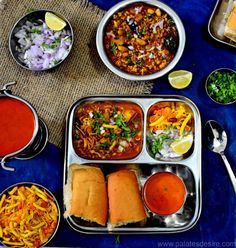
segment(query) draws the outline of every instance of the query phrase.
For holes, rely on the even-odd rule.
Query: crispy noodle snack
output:
[[[49,240],[49,239],[54,232],[57,226],[59,213],[58,214],[58,209],[52,196],[44,189],[38,187],[38,186],[29,184],[29,186],[19,185],[21,186],[16,186],[10,191],[2,195],[0,202],[0,237],[2,241],[6,246],[23,247],[39,247]]]

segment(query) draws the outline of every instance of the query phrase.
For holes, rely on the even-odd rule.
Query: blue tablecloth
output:
[[[203,203],[201,216],[197,224],[190,230],[184,233],[163,235],[125,235],[120,237],[120,244],[115,243],[116,235],[89,235],[81,234],[71,229],[66,222],[62,219],[59,229],[55,237],[49,244],[50,246],[77,247],[236,247],[236,198],[228,176],[220,156],[211,152],[204,145],[202,148],[202,159]],[[181,90],[174,90],[169,84],[166,76],[156,80],[152,94],[174,94],[183,95],[194,101],[200,110],[203,125],[208,119],[214,119],[220,122],[226,130],[228,135],[228,143],[226,154],[233,169],[236,173],[236,133],[235,129],[236,113],[236,104],[228,106],[220,106],[211,102],[205,93],[204,86],[205,80],[208,74],[216,68],[225,67],[236,69],[236,53],[235,49],[225,46],[213,40],[208,34],[207,27],[209,18],[216,2],[215,0],[193,0],[189,1],[173,0],[162,0],[175,10],[183,21],[186,31],[187,40],[185,49],[182,58],[174,69],[185,69],[193,72],[193,79],[191,84],[188,88]],[[41,184],[49,188],[56,196],[62,208],[63,194],[63,152],[53,145],[49,144],[42,154],[31,160],[25,161],[12,161],[11,164],[17,168],[17,173],[7,172],[0,169],[0,191],[13,183],[23,181],[33,181]],[[114,5],[119,0],[93,0],[92,2],[102,8],[107,9]]]

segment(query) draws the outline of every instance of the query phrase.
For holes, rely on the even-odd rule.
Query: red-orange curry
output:
[[[186,190],[185,186],[183,182],[179,177],[172,173],[168,172],[158,172],[150,177],[146,182],[144,186],[144,199],[147,206],[151,211],[157,214],[162,215],[169,215],[177,212],[183,205],[185,201],[186,195]]]
[[[87,159],[100,159],[104,160],[109,159],[129,159],[133,158],[139,154],[142,148],[143,136],[143,113],[140,107],[136,103],[121,101],[122,102],[110,101],[100,101],[96,102],[86,102],[77,108],[73,124],[73,145],[76,153],[80,156]]]
[[[17,151],[25,147],[29,143],[33,136],[35,125],[35,120],[34,115],[31,109],[24,103],[16,99],[11,98],[7,97],[2,97],[0,100],[0,158],[6,155]]]
[[[155,6],[141,3],[129,5],[129,6],[113,15],[106,28],[104,39],[106,52],[112,63],[122,70],[129,73],[139,75],[146,75],[154,73],[166,67],[173,59],[178,48],[178,41],[179,43],[178,32],[174,20],[163,10]]]

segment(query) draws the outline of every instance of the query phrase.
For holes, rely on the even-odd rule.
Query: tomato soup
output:
[[[17,151],[23,148],[29,143],[33,136],[35,125],[35,118],[33,113],[31,109],[24,103],[19,100],[12,98],[6,97],[2,97],[0,100],[0,158],[6,155]]]
[[[161,215],[169,215],[177,212],[183,205],[185,201],[186,195],[186,190],[185,186],[183,182],[179,177],[172,173],[168,172],[159,172],[150,177],[146,182],[144,186],[144,192],[143,190],[145,204],[152,212]]]

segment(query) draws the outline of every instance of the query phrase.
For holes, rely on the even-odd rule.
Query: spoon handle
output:
[[[231,182],[233,186],[235,192],[236,194],[236,178],[230,165],[224,153],[222,151],[220,154],[223,160],[227,170],[230,178],[231,180]]]

